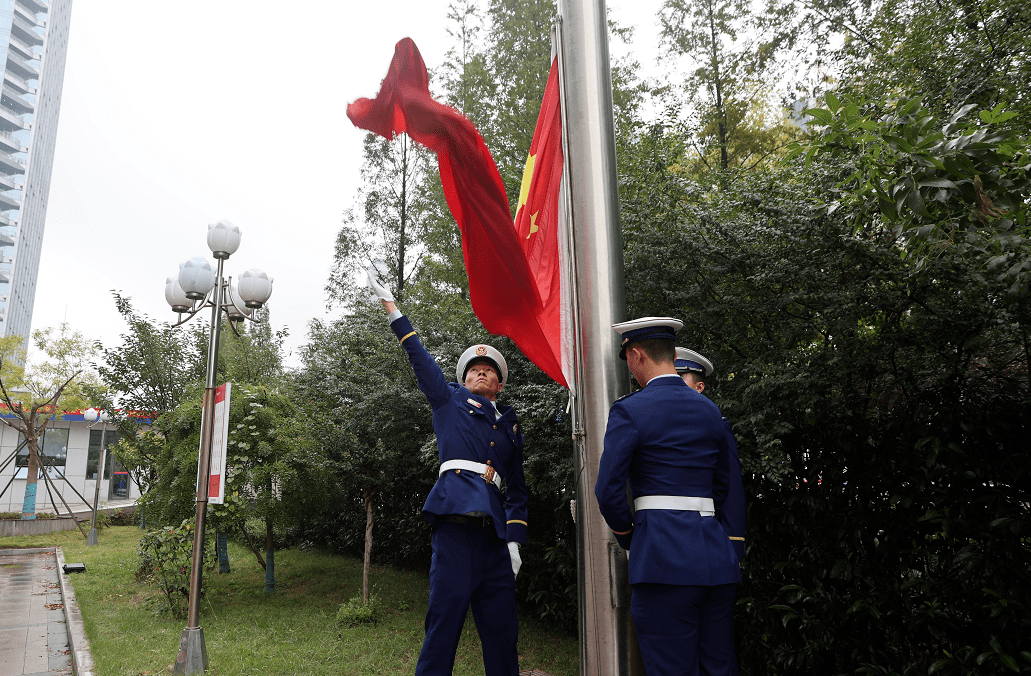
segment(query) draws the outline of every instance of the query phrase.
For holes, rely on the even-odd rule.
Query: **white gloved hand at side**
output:
[[[384,301],[395,301],[392,292],[386,286],[381,283],[379,278],[380,274],[381,263],[376,263],[366,271],[369,284],[375,297]]]
[[[515,542],[509,542],[507,543],[510,555],[513,572],[516,577],[522,564],[519,552],[520,545]]]

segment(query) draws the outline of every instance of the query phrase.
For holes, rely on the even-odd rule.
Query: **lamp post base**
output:
[[[172,673],[190,675],[203,673],[208,668],[208,660],[202,627],[191,628],[187,626],[181,637],[179,650]]]
[[[89,546],[93,546],[98,545],[98,533],[96,528],[91,528],[88,534],[86,545]]]

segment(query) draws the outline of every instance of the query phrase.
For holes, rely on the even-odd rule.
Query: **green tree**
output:
[[[932,673],[945,667],[959,674],[1020,669],[1030,601],[1026,560],[1026,499],[1031,491],[1026,453],[1030,314],[1025,294],[1012,292],[1014,278],[991,266],[993,246],[1005,246],[1015,261],[1027,259],[1027,241],[1001,226],[1006,217],[1017,219],[1027,199],[1014,139],[996,130],[1002,112],[991,110],[969,120],[925,122],[928,112],[902,102],[893,114],[849,103],[825,111],[827,132],[817,138],[808,165],[799,157],[782,167],[752,173],[718,192],[684,180],[666,164],[679,156],[671,140],[661,134],[640,143],[653,177],[623,207],[630,315],[672,314],[687,320],[679,340],[712,358],[718,371],[708,390],[733,424],[739,440],[748,496],[749,546],[740,590],[742,671],[789,673]],[[932,200],[944,188],[944,200],[926,207],[932,219],[909,207],[902,190],[920,190]],[[981,191],[1010,213],[983,218],[973,176],[981,176]],[[920,185],[928,168],[958,187]],[[894,208],[883,210],[877,195],[892,184]]]
[[[426,180],[429,169],[429,156],[426,150],[417,146],[404,133],[389,141],[368,133],[363,144],[362,186],[359,191],[356,208],[348,209],[344,215],[344,223],[337,235],[333,266],[326,289],[331,305],[349,306],[357,300],[355,282],[374,261],[383,261],[387,267],[384,277],[389,280],[398,298],[404,298],[407,283],[418,271],[422,262],[421,235],[431,204]]]
[[[110,396],[101,398],[98,404],[112,413],[120,435],[120,441],[114,452],[144,495],[156,479],[156,459],[164,440],[160,425],[151,430],[151,425],[156,419],[178,407],[203,379],[206,364],[205,351],[200,344],[202,332],[157,321],[135,309],[130,298],[113,291],[115,305],[126,324],[126,332],[120,335],[121,345],[102,350],[96,369]]]
[[[934,3],[919,3],[912,0],[891,0],[878,5],[866,31],[874,39],[849,46],[843,68],[845,92],[881,97],[905,96],[926,98],[928,107],[945,118],[964,105],[971,104],[983,109],[992,109],[999,105],[1021,114],[1023,127],[1027,128],[1027,115],[1031,112],[1026,95],[1031,79],[1031,61],[1028,57],[1027,35],[1031,27],[1031,7],[1020,1],[987,2],[983,0],[946,0]]]
[[[36,493],[40,470],[47,465],[39,450],[40,440],[47,426],[61,416],[62,410],[77,410],[85,407],[92,397],[103,393],[103,387],[90,365],[100,348],[99,344],[84,337],[80,332],[72,330],[66,322],[57,327],[33,331],[33,339],[36,347],[44,358],[41,362],[24,367],[25,357],[20,340],[5,340],[2,346],[6,353],[0,354],[0,398],[13,417],[0,418],[5,424],[23,435],[28,453],[27,475],[22,514],[23,519],[35,519]]]
[[[842,178],[832,199],[821,206],[829,212],[844,207],[854,214],[855,227],[889,227],[908,243],[903,253],[921,263],[946,253],[963,258],[977,270],[1008,286],[1011,297],[1026,296],[1031,278],[1031,259],[1028,255],[1031,145],[1015,124],[1016,113],[1003,110],[1001,105],[974,113],[974,104],[963,106],[947,120],[941,120],[918,99],[901,99],[887,104],[826,95],[828,108],[808,111],[825,133],[795,148],[810,159],[823,153],[848,164],[850,172]]]
[[[209,505],[210,526],[221,531],[239,530],[266,572],[266,590],[271,593],[275,590],[274,558],[275,528],[285,529],[304,519],[311,506],[330,491],[328,474],[318,446],[311,442],[309,419],[299,412],[294,396],[287,391],[246,384],[233,385],[230,401],[225,500],[224,505]],[[162,417],[156,423],[165,437],[157,462],[157,481],[141,500],[156,524],[178,524],[193,512],[201,423],[201,399],[197,396],[188,398],[170,414]],[[264,528],[264,543],[257,543],[244,528],[249,517],[261,518]]]
[[[691,152],[685,156],[691,174],[703,175],[735,168],[749,168],[768,160],[792,138],[793,127],[785,123],[782,112],[774,107],[770,99],[777,72],[775,65],[782,38],[779,34],[762,32],[760,23],[752,13],[751,4],[742,0],[666,0],[659,15],[663,44],[669,48],[668,60],[685,57],[694,65],[682,84],[662,93],[673,125],[689,138]]]
[[[182,327],[175,327],[140,313],[133,307],[131,299],[118,292],[112,292],[116,308],[126,324],[126,333],[120,334],[121,342],[118,346],[102,350],[102,361],[97,366],[97,372],[110,389],[117,393],[119,406],[135,411],[159,414],[175,409],[183,400],[193,383],[203,380],[205,363],[204,353],[197,344],[197,333]]]
[[[344,502],[360,505],[365,526],[363,533],[363,600],[369,599],[369,574],[372,558],[375,524],[398,519],[396,497],[405,492],[424,495],[430,489],[426,477],[433,477],[432,463],[436,453],[427,456],[426,447],[433,441],[432,428],[425,411],[425,400],[415,383],[407,358],[387,326],[383,312],[373,307],[329,324],[312,323],[309,345],[303,355],[305,367],[301,380],[308,398],[319,401],[331,423],[321,430],[323,442],[331,453],[340,486],[349,497]],[[418,505],[416,509],[407,513],[420,520]],[[388,526],[385,535],[389,538],[393,529]]]
[[[234,325],[228,321],[224,323],[219,346],[219,370],[225,380],[232,382],[270,385],[277,383],[284,376],[283,359],[283,344],[289,333],[288,329],[273,330],[270,319],[271,315],[268,305],[254,312],[253,321],[242,321]],[[201,343],[206,351],[207,337]]]

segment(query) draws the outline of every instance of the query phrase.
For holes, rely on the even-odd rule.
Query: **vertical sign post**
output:
[[[209,477],[208,504],[224,504],[227,460],[227,444],[231,387],[231,383],[226,383],[216,388],[214,411],[214,423],[212,433],[211,468]]]

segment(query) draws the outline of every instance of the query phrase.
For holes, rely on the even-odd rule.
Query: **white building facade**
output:
[[[101,446],[109,449],[117,444],[119,437],[114,425],[99,423],[89,426],[80,412],[62,414],[60,419],[50,423],[40,445],[47,474],[52,481],[44,482],[41,469],[36,498],[36,513],[45,512],[67,514],[66,501],[75,511],[85,504],[92,507],[97,483]],[[1,425],[0,434],[0,512],[22,512],[27,474],[28,453],[21,434],[7,425]],[[113,452],[104,452],[104,474],[100,479],[99,503],[137,498],[141,493]],[[7,419],[12,416],[5,411],[1,415]]]
[[[30,330],[46,215],[64,75],[72,0],[0,0],[0,62],[4,63],[0,112],[0,336],[20,335],[27,340]]]

